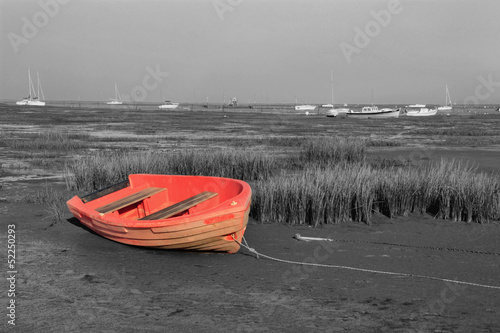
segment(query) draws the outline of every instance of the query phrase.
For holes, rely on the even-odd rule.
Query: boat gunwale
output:
[[[71,212],[76,211],[79,215],[84,216],[93,221],[109,225],[127,228],[146,229],[173,226],[181,225],[207,219],[218,216],[229,214],[236,214],[245,211],[250,208],[251,196],[252,194],[250,185],[241,180],[221,177],[199,176],[191,176],[195,177],[214,178],[237,183],[242,186],[241,192],[234,196],[208,209],[188,215],[179,216],[156,220],[142,220],[120,217],[110,214],[101,215],[96,209],[90,208],[82,201],[80,197],[76,195],[69,200],[67,204]],[[186,177],[179,175],[164,175],[175,177]]]

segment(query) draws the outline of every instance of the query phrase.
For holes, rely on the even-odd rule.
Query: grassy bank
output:
[[[408,166],[370,164],[366,159],[367,140],[357,140],[352,138],[316,137],[302,141],[295,151],[283,157],[257,153],[247,150],[230,149],[213,151],[201,150],[191,150],[168,153],[150,151],[128,152],[98,152],[84,156],[67,165],[66,180],[69,188],[77,190],[83,194],[122,181],[132,173],[208,175],[241,179],[251,182],[253,191],[251,214],[256,220],[282,223],[315,225],[348,221],[371,223],[374,213],[379,212],[391,217],[407,215],[411,213],[428,213],[443,219],[480,223],[500,219],[500,184],[497,177],[477,172],[475,168],[452,160],[417,168]]]

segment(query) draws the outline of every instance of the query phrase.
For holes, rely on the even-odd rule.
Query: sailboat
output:
[[[339,108],[335,109],[334,106],[334,94],[333,75],[333,70],[331,70],[331,97],[332,103],[330,104],[322,105],[323,107],[327,107],[332,108],[326,111],[326,116],[329,117],[335,117],[342,113],[343,114],[345,114],[350,111],[348,108]]]
[[[45,102],[44,101],[45,99],[41,85],[38,72],[37,73],[37,92],[35,95],[35,88],[34,88],[30,72],[30,68],[28,71],[28,77],[29,81],[28,86],[29,90],[28,93],[28,97],[23,98],[23,100],[19,101],[16,102],[16,105],[31,106],[45,106]],[[40,93],[41,91],[42,100],[39,100]]]
[[[447,84],[446,86],[446,93],[445,102],[445,106],[438,107],[438,110],[445,111],[453,110],[452,109],[452,103],[448,88]]]
[[[110,99],[110,101],[106,103],[109,105],[121,105],[123,104],[123,100],[122,102],[120,95],[118,91],[117,85],[115,82],[115,99]]]

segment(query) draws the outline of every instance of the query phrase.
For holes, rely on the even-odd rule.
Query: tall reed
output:
[[[77,160],[67,164],[65,175],[66,183],[69,188],[85,191],[96,190],[114,184],[127,178],[129,174],[138,173],[198,175],[216,176],[252,180],[267,179],[271,174],[274,163],[274,159],[265,155],[245,150],[227,149],[216,151],[202,151],[198,150],[173,152],[158,152],[150,151],[128,152],[117,151],[113,152],[96,152],[84,156],[80,156]]]
[[[411,167],[375,169],[365,164],[340,164],[327,168],[310,168],[299,174],[293,174],[276,177],[268,181],[255,184],[251,215],[260,221],[273,221],[281,223],[318,225],[324,223],[336,223],[344,221],[352,221],[370,223],[374,212],[379,212],[391,217],[407,215],[411,213],[430,213],[438,218],[479,223],[500,219],[500,185],[498,177],[477,172],[475,168],[453,160],[443,161],[437,164],[417,169]]]
[[[335,136],[331,137],[324,136],[322,137],[312,137],[307,139],[302,143],[301,148],[300,158],[305,161],[311,164],[322,165],[326,165],[343,162],[353,163],[364,162],[366,157],[366,151],[367,143],[366,139],[359,139],[361,138]]]

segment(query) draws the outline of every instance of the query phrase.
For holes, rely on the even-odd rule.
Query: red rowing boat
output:
[[[237,252],[247,225],[251,200],[251,188],[247,183],[240,180],[215,177],[138,174],[134,174],[126,181],[81,197],[75,196],[67,202],[68,208],[81,223],[97,233],[109,239],[126,244],[152,248],[206,251]]]

